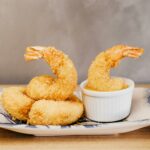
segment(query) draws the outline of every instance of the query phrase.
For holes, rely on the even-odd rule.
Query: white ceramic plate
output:
[[[133,99],[132,107],[130,115],[125,119],[121,121],[117,122],[109,123],[101,123],[89,121],[88,119],[84,118],[81,119],[75,124],[67,126],[54,126],[52,125],[48,126],[44,126],[40,125],[34,126],[28,125],[18,121],[14,122],[11,118],[4,110],[0,104],[0,128],[2,128],[16,132],[38,136],[56,136],[77,135],[105,135],[123,133],[128,132],[142,128],[148,126],[150,126],[150,106],[149,89],[143,88],[136,88],[134,92]],[[76,95],[79,95],[79,91],[77,91]]]

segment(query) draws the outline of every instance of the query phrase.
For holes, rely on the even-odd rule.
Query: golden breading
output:
[[[87,83],[86,88],[89,89],[97,91],[112,91],[119,90],[123,89],[127,87],[124,82],[123,79],[119,78],[111,78],[110,76],[110,72],[111,68],[118,66],[120,60],[124,58],[125,57],[137,58],[143,54],[144,50],[141,48],[133,47],[122,45],[117,45],[105,51],[100,53],[95,59],[92,63],[89,68],[88,75]]]
[[[43,75],[32,79],[27,86],[27,90],[26,91],[27,95],[36,100],[43,99],[65,100],[70,96],[72,95],[76,87],[77,83],[77,72],[75,68],[73,63],[68,56],[61,51],[58,50],[52,47],[28,47],[26,51],[25,58],[27,60],[36,60],[42,58],[48,63],[56,77],[54,78],[47,75]]]
[[[4,108],[13,118],[13,119],[17,119],[25,121],[28,119],[28,112],[29,112],[33,102],[34,102],[34,100],[25,95],[25,88],[23,87],[9,87],[11,88],[7,88],[3,90],[1,101]]]
[[[35,102],[32,106],[31,110],[29,114],[29,118],[28,123],[34,125],[66,125],[71,124],[77,121],[82,115],[84,110],[82,102],[77,98],[77,97],[73,96],[71,97],[65,101],[46,100],[40,100]]]

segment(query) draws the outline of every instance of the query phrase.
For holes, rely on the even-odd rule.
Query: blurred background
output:
[[[49,66],[43,61],[36,61],[28,63],[25,62],[23,55],[27,46],[33,45],[54,46],[68,54],[74,62],[79,74],[79,83],[83,80],[87,78],[88,67],[97,54],[106,49],[116,44],[125,44],[142,47],[145,49],[145,53],[141,58],[136,60],[128,59],[122,61],[120,66],[112,71],[112,75],[128,77],[139,83],[144,82],[142,83],[150,82],[150,62],[150,54],[149,50],[150,40],[150,16],[149,18],[150,10],[150,0],[73,0],[0,0],[0,84],[18,84],[27,83],[33,76],[44,74],[51,74]]]

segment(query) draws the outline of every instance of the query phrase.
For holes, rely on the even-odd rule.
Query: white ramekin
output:
[[[128,86],[128,88],[122,90],[110,92],[102,92],[89,90],[84,88],[87,82],[88,81],[83,81],[80,85],[82,93],[82,98],[84,103],[85,109],[86,117],[91,120],[101,122],[110,122],[117,121],[121,120],[125,118],[129,115],[131,107],[132,97],[133,92],[134,88],[134,83],[132,80],[125,78],[123,78],[123,79]]]

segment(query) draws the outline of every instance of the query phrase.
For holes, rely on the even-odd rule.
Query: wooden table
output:
[[[5,130],[1,129],[0,130],[0,150],[21,150],[19,149],[26,150],[28,149],[33,150],[51,150],[49,149],[55,150],[59,149],[64,150],[71,150],[69,149],[78,150],[101,150],[99,149],[106,150],[150,150],[150,127],[149,127],[128,133],[118,135],[104,136],[76,136],[56,137],[36,137],[28,135],[25,135]],[[145,87],[150,87],[150,83],[148,86],[148,84],[146,85],[139,85]],[[5,87],[9,85],[7,85],[1,85],[0,87]]]

